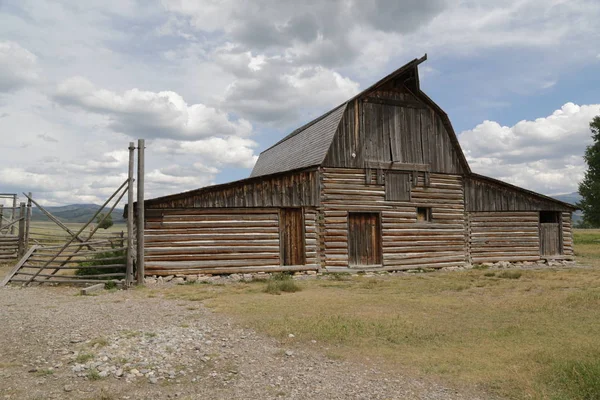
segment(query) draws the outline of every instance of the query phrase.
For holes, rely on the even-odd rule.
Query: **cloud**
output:
[[[282,123],[296,121],[301,116],[307,119],[301,112],[307,112],[313,116],[315,112],[320,113],[340,104],[354,95],[359,91],[359,84],[339,73],[321,66],[308,66],[294,67],[278,57],[253,56],[251,52],[243,52],[236,48],[224,47],[216,52],[215,59],[223,68],[232,72],[236,77],[226,89],[222,103],[237,113],[249,119],[267,123]]]
[[[239,44],[245,49],[267,54],[285,53],[289,60],[295,60],[301,63],[308,60],[330,67],[350,62],[362,53],[360,45],[351,41],[349,33],[357,27],[367,27],[372,31],[381,31],[395,34],[413,32],[430,21],[447,7],[443,0],[407,0],[400,2],[392,2],[385,0],[349,0],[290,2],[267,0],[248,2],[239,2],[234,0],[197,2],[185,0],[163,0],[164,7],[179,18],[189,20],[189,26],[197,31],[223,35],[231,42]],[[173,21],[169,21],[169,26],[174,25]],[[181,21],[175,25],[182,27]],[[174,31],[165,28],[164,32]]]
[[[37,57],[28,50],[24,48],[17,43],[9,41],[0,41],[0,93],[5,92],[11,92],[22,88],[38,81],[40,77],[39,76],[37,61]]]
[[[55,138],[49,135],[44,133],[45,134],[38,134],[37,137],[38,138],[46,142],[48,142],[55,143],[59,141]]]
[[[113,130],[134,137],[161,138],[192,139],[216,135],[223,136],[246,136],[252,133],[252,126],[247,120],[241,119],[234,121],[226,113],[203,104],[188,105],[180,95],[171,91],[156,92],[131,89],[120,94],[109,90],[96,88],[89,80],[82,77],[71,77],[58,85],[54,98],[58,102],[67,106],[74,106],[90,112],[103,115],[108,118],[108,126]]]
[[[587,145],[592,143],[589,124],[593,117],[600,114],[600,104],[584,105],[580,106],[572,103],[567,103],[547,117],[529,121],[523,120],[512,126],[503,126],[494,121],[485,121],[471,130],[464,131],[459,136],[460,143],[474,172],[495,177],[508,182],[545,193],[560,193],[576,191],[577,184],[582,178],[586,167],[582,156]]]
[[[158,141],[154,143],[155,151],[159,153],[168,153],[180,155],[201,156],[204,163],[209,163],[220,167],[225,166],[247,168],[252,168],[258,158],[253,151],[257,147],[257,143],[247,138],[233,137],[222,138],[218,137],[214,137],[195,141]]]

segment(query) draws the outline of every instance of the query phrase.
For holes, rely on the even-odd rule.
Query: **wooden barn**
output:
[[[573,258],[571,216],[574,206],[494,179],[472,173],[462,151],[447,114],[420,89],[418,67],[425,57],[410,62],[338,107],[294,131],[261,154],[249,178],[145,201],[145,262],[147,275],[317,270],[336,271],[361,270],[398,270],[430,267],[434,268],[497,261],[535,261],[544,258]]]

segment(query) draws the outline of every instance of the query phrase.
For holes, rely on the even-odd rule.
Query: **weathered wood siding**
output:
[[[321,266],[331,269],[348,267],[348,212],[381,212],[383,263],[382,269],[393,270],[410,269],[420,267],[437,267],[461,265],[465,263],[466,253],[462,177],[456,175],[430,174],[430,186],[424,187],[424,175],[420,174],[417,186],[412,188],[411,201],[385,201],[385,184],[377,184],[374,170],[371,185],[365,185],[365,169],[350,169],[324,168],[321,174],[322,197],[321,202],[322,216],[319,227],[321,234]],[[432,207],[433,222],[417,222],[416,207]]]
[[[333,141],[322,165],[326,167],[363,168],[366,162],[392,162],[414,164],[428,164],[433,172],[460,174],[464,172],[456,148],[453,144],[440,115],[413,95],[403,88],[374,91],[362,98],[348,104]]]
[[[476,212],[468,214],[469,224],[468,223],[470,256],[473,263],[505,261],[534,261],[540,259],[539,222],[539,213],[535,212]]]
[[[196,190],[146,201],[146,209],[191,208],[206,208],[213,207],[220,208],[261,207],[290,207],[313,206],[318,205],[319,197],[318,178],[316,170],[306,170],[279,174],[271,176],[252,178],[226,184],[203,188]]]
[[[569,212],[562,212],[562,221],[563,243],[563,254],[566,256],[573,256],[574,254],[573,244],[572,227],[572,214]]]
[[[572,211],[568,208],[550,199],[545,199],[532,193],[528,193],[517,188],[487,180],[483,178],[469,176],[465,180],[465,209],[470,212],[477,211],[487,212],[498,211]]]
[[[145,255],[146,275],[157,275],[273,271],[291,269],[315,269],[317,260],[316,213],[314,209],[305,209],[305,234],[306,266],[281,266],[279,209],[227,209],[206,209],[189,209],[155,210],[149,211],[146,220],[145,240],[146,244]]]

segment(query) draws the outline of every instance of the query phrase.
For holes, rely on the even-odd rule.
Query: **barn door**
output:
[[[304,229],[303,223],[302,208],[285,208],[281,210],[280,227],[281,257],[282,265],[305,265],[305,260]]]
[[[348,244],[349,258],[349,266],[378,265],[382,264],[381,258],[381,242],[380,215],[376,213],[349,213],[349,220]]]
[[[562,232],[560,220],[560,213],[556,212],[548,212],[542,211],[540,214],[540,256],[553,256],[562,254]]]

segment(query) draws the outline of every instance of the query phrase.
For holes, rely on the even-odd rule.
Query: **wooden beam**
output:
[[[136,268],[137,266],[136,276],[138,285],[144,285],[144,231],[145,217],[144,213],[145,209],[144,200],[144,185],[145,151],[145,139],[138,139],[138,168],[137,173],[138,177],[137,192],[137,261]]]
[[[364,98],[363,102],[392,106],[405,107],[409,108],[424,109],[428,108],[424,104],[414,101],[402,100],[390,98],[380,97],[374,97],[371,96]]]
[[[24,255],[17,263],[13,268],[4,278],[0,283],[0,287],[2,287],[6,285],[11,279],[15,274],[23,265],[35,250],[41,247],[37,245],[33,245]]]
[[[83,295],[89,295],[89,294],[103,290],[105,287],[105,283],[99,283],[94,285],[83,288],[80,290],[80,294]]]
[[[134,245],[133,234],[134,214],[134,210],[133,206],[134,202],[133,184],[134,166],[134,156],[135,146],[134,142],[130,142],[129,147],[128,188],[128,199],[127,222],[127,230],[128,234],[127,239],[127,254],[126,277],[126,287],[129,287],[133,282]]]
[[[13,196],[13,200],[12,211],[11,220],[15,221],[15,216],[17,205],[17,196],[15,193]],[[14,234],[14,226],[11,226],[10,230],[10,234]]]
[[[19,240],[18,241],[18,251],[17,253],[18,257],[22,257],[26,251],[25,244],[25,223],[26,205],[23,201],[20,204],[20,214],[19,221],[18,236]]]
[[[25,227],[25,242],[24,247],[25,249],[29,248],[29,241],[30,229],[32,213],[32,204],[31,200],[32,194],[33,193],[29,192],[27,206],[26,214]]]
[[[411,171],[430,172],[430,165],[428,164],[403,163],[397,162],[383,162],[379,161],[365,160],[365,168],[382,169],[392,170]]]

